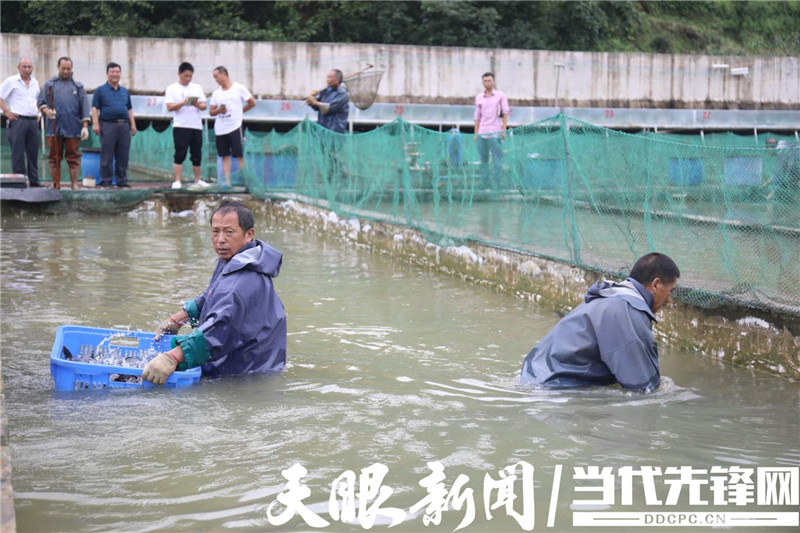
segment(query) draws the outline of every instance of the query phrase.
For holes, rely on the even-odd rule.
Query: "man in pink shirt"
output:
[[[484,92],[475,97],[475,131],[481,163],[482,188],[498,187],[502,166],[502,156],[501,143],[504,139],[510,110],[506,95],[495,88],[495,77],[493,73],[487,72],[482,77]],[[488,166],[491,153],[492,167]]]

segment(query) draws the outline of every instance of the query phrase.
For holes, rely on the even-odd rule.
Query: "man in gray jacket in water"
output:
[[[648,392],[657,389],[660,384],[660,377],[657,345],[652,330],[655,313],[667,303],[680,275],[677,265],[668,256],[658,253],[649,253],[636,261],[628,278],[620,283],[599,280],[586,292],[585,301],[563,318],[530,352],[523,363],[521,382],[556,388],[579,387],[619,383],[623,388]]]

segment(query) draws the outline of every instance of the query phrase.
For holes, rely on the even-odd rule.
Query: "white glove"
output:
[[[48,109],[45,113],[47,117],[51,120],[55,120],[57,113],[55,109],[48,108]]]
[[[149,381],[158,386],[163,385],[172,373],[174,373],[178,365],[177,361],[170,355],[165,352],[162,352],[147,364],[144,368],[142,374],[142,380]]]
[[[88,127],[84,126],[81,130],[80,139],[83,141],[87,140],[89,138],[89,134]]]

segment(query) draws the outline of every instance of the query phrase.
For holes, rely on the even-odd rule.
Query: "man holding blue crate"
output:
[[[254,217],[247,207],[237,202],[225,202],[213,212],[211,220],[211,240],[219,260],[206,290],[196,298],[185,303],[182,310],[161,324],[156,333],[156,340],[164,334],[174,334],[186,323],[196,328],[190,335],[177,335],[172,340],[172,349],[160,354],[144,367],[142,378],[157,385],[163,385],[173,372],[201,366],[204,376],[211,377],[280,371],[285,365],[287,337],[286,317],[283,305],[273,285],[273,278],[278,276],[282,261],[282,254],[264,242],[254,238]]]

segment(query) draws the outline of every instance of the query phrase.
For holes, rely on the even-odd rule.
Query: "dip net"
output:
[[[346,78],[343,81],[347,87],[351,102],[358,108],[364,110],[368,109],[375,101],[377,93],[384,71],[371,71],[367,72],[361,72]]]

